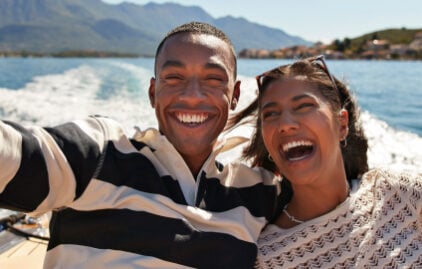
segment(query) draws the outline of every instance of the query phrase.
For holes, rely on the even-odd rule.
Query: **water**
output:
[[[149,103],[147,92],[150,79],[153,75],[153,59],[52,59],[48,58],[38,59],[2,58],[0,62],[0,118],[17,121],[23,124],[54,125],[93,114],[99,114],[111,117],[123,123],[129,134],[133,131],[133,126],[138,126],[142,129],[157,125],[154,112]],[[357,97],[362,109],[362,120],[370,142],[369,163],[371,167],[380,166],[387,166],[400,169],[410,169],[422,172],[422,120],[419,116],[422,112],[422,61],[328,61],[329,68],[337,77],[346,81]],[[288,63],[288,60],[253,60],[239,59],[238,64],[239,78],[242,82],[242,90],[239,107],[243,107],[254,98],[256,87],[254,76],[278,65]],[[237,150],[221,157],[223,161],[231,160],[239,154]],[[230,135],[249,134],[243,130]]]

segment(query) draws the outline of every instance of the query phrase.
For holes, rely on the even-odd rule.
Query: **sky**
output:
[[[192,0],[103,0],[103,2],[114,4],[125,2],[130,2],[143,5],[152,2],[159,3],[172,2],[187,6],[199,6],[213,17],[218,18],[226,16],[241,17],[255,23],[282,30],[290,35],[298,36],[313,42],[320,41],[327,43],[336,39],[353,38],[368,33],[389,28],[400,28],[404,27],[409,29],[422,28],[422,0],[416,0],[291,0]]]

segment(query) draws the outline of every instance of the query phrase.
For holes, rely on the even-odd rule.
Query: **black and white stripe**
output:
[[[134,140],[127,139],[119,125],[109,119],[91,118],[85,121],[78,121],[53,128],[23,128],[13,123],[2,123],[0,142],[21,142],[19,147],[10,146],[0,149],[0,164],[9,163],[16,171],[1,172],[0,179],[0,200],[2,206],[27,211],[43,211],[57,208],[51,222],[51,238],[48,249],[45,267],[89,268],[95,260],[95,268],[142,268],[146,267],[165,268],[176,268],[180,265],[196,268],[252,268],[256,254],[256,240],[267,220],[272,217],[276,196],[280,193],[273,175],[260,169],[251,169],[241,164],[217,165],[214,158],[218,150],[206,162],[199,177],[195,179],[181,157],[169,142],[154,129],[136,134]],[[89,262],[81,263],[80,258],[89,254]],[[28,192],[28,186],[34,191]]]
[[[52,249],[60,244],[86,246],[99,249],[110,249],[154,257],[164,260],[197,268],[221,268],[221,264],[226,268],[244,268],[253,263],[256,253],[256,247],[254,243],[243,241],[227,233],[207,231],[200,230],[182,219],[159,216],[148,212],[125,209],[109,209],[90,211],[77,211],[66,209],[56,216],[54,226],[61,228],[52,230],[52,239],[48,248]],[[240,261],[238,257],[244,257]]]
[[[14,130],[3,128],[4,135],[8,130],[9,136],[13,135],[17,136],[16,140],[20,141],[20,145],[16,147],[10,147],[5,153],[7,157],[14,156],[19,158],[19,165],[15,171],[11,172],[14,176],[8,179],[8,183],[0,194],[0,206],[14,210],[33,211],[41,203],[48,193],[49,189],[47,167],[39,141],[29,131],[18,125],[10,122],[3,122]],[[0,141],[3,145],[7,145],[7,141]],[[2,170],[7,167],[7,165],[2,165]]]

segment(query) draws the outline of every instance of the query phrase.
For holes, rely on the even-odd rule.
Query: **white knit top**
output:
[[[376,169],[365,174],[359,184],[352,191],[349,198],[331,212],[288,229],[282,229],[274,225],[268,225],[261,235],[259,241],[259,252],[255,268],[418,268],[422,268],[422,179],[421,175],[397,174],[384,170]]]

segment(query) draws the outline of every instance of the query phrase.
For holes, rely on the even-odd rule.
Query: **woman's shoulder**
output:
[[[382,168],[375,168],[365,173],[362,177],[362,185],[375,185],[384,189],[393,190],[399,192],[403,192],[414,191],[418,193],[422,193],[422,175],[414,171],[406,170],[402,170],[400,171],[396,169]]]
[[[377,167],[379,168],[375,168],[371,169],[363,175],[363,178],[382,178],[394,180],[399,180],[409,178],[409,180],[415,180],[419,179],[419,181],[422,177],[422,174],[412,170],[407,170],[405,169],[401,170],[395,169],[391,169],[387,167]]]

